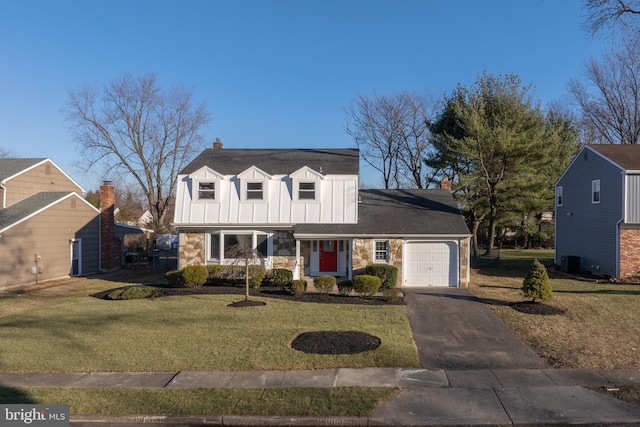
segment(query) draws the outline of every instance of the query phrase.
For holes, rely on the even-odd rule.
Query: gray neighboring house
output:
[[[101,210],[88,203],[82,195],[84,191],[80,186],[51,160],[46,158],[0,158],[0,261],[0,289],[73,276],[82,276],[121,267],[122,239],[125,234],[143,233],[138,227],[127,227],[114,222],[114,190],[112,185],[101,185]]]
[[[179,267],[196,264],[224,264],[232,262],[228,248],[236,244],[248,245],[261,254],[266,268],[286,268],[294,271],[294,278],[310,278],[321,275],[331,275],[341,278],[352,278],[369,264],[386,262],[399,268],[399,286],[467,286],[469,281],[469,230],[449,189],[407,190],[365,190],[359,188],[359,151],[354,149],[224,149],[218,139],[212,148],[205,150],[180,172],[178,179],[174,225],[179,231]]]
[[[599,275],[618,278],[640,275],[640,145],[606,145],[587,145],[583,147],[556,184],[556,224],[555,263],[568,272],[584,271]]]

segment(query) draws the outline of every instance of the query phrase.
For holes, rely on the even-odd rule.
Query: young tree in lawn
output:
[[[87,169],[101,163],[111,176],[120,173],[133,178],[141,188],[147,200],[153,219],[151,227],[158,231],[166,229],[166,214],[174,193],[177,174],[195,154],[201,151],[203,143],[200,131],[209,120],[209,115],[204,104],[196,105],[193,98],[193,90],[177,87],[163,92],[153,74],[137,78],[127,74],[100,87],[85,85],[69,92],[66,114],[74,139],[87,162]]]
[[[252,269],[252,267],[262,267],[260,262],[262,258],[258,251],[242,243],[238,243],[225,249],[225,258],[233,260],[230,264],[226,265],[219,271],[219,275],[233,279],[237,279],[244,278],[245,282],[245,301],[249,301],[250,288],[250,284],[253,279],[257,279],[256,274],[260,275],[260,279],[265,276],[263,272],[258,272],[257,269]]]

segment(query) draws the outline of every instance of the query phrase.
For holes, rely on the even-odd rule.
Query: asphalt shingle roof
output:
[[[322,173],[329,174],[359,174],[359,151],[355,149],[337,149],[333,148],[325,149],[215,149],[211,148],[205,150],[179,173],[184,174],[189,174],[207,166],[215,171],[225,175],[235,175],[254,165],[268,174],[289,174],[305,166]]]
[[[20,172],[47,159],[45,158],[0,158],[0,182]]]
[[[72,193],[73,192],[39,192],[27,198],[4,209],[0,209],[0,231],[31,215],[38,211]]]
[[[640,170],[640,144],[592,144],[587,146],[596,151],[620,166],[626,170]]]
[[[359,190],[361,201],[359,205],[359,218],[357,224],[298,224],[295,228],[295,234],[373,235],[378,234],[393,236],[420,235],[470,235],[469,230],[450,191],[443,189],[424,189],[422,190]]]

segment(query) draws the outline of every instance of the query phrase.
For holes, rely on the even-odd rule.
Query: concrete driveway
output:
[[[428,369],[503,369],[540,368],[544,367],[544,362],[527,346],[488,308],[467,290],[459,288],[432,287],[430,288],[403,289],[407,311],[414,339],[418,348],[421,367]]]

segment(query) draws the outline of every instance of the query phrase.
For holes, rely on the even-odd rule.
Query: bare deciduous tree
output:
[[[624,32],[637,33],[640,28],[638,19],[640,19],[640,0],[585,0],[585,7],[587,11],[587,20],[584,26],[587,31],[592,35],[599,33],[606,29],[614,30],[618,28]]]
[[[636,41],[628,40],[620,45],[620,50],[604,55],[600,62],[592,58],[585,63],[583,72],[584,80],[572,79],[569,84],[569,91],[582,115],[584,134],[588,135],[590,142],[618,144],[637,144],[640,137],[640,46]]]
[[[177,174],[195,154],[201,150],[203,140],[199,133],[203,125],[210,121],[205,105],[194,105],[192,90],[180,87],[164,92],[158,86],[155,75],[148,75],[137,79],[128,74],[99,88],[87,85],[70,92],[66,110],[66,116],[71,125],[70,129],[82,154],[87,161],[87,170],[100,163],[112,175],[119,173],[132,176],[145,194],[153,220],[151,227],[160,232],[165,228],[165,217],[173,196]]]
[[[429,125],[434,115],[434,101],[428,97],[404,91],[388,95],[379,95],[375,94],[371,97],[362,94],[345,109],[347,120],[345,127],[346,132],[353,137],[364,160],[382,175],[384,187],[403,187],[424,188],[426,184],[423,168],[423,161],[430,143]]]

